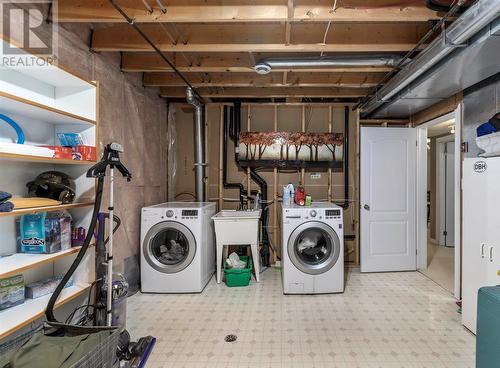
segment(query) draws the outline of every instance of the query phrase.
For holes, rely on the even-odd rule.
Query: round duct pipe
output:
[[[331,67],[364,67],[387,66],[392,67],[398,64],[403,57],[396,55],[343,55],[341,56],[315,57],[293,58],[274,58],[262,59],[254,66],[254,70],[259,74],[268,74],[274,69],[326,68]]]
[[[205,202],[205,190],[204,186],[205,170],[205,150],[204,143],[205,139],[204,132],[204,122],[203,105],[195,95],[195,93],[192,88],[188,87],[186,91],[186,99],[188,103],[195,107],[195,112],[194,118],[195,130],[195,181],[196,201],[201,202]]]

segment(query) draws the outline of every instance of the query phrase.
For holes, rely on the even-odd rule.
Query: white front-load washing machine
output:
[[[332,203],[313,202],[311,206],[303,206],[291,205],[282,207],[282,269],[283,289],[285,294],[307,294],[336,293],[344,291],[344,253],[343,230],[343,219],[342,208]]]
[[[215,248],[213,224],[211,218],[216,212],[215,203],[201,202],[170,202],[143,208],[141,219],[141,291],[157,293],[178,293],[201,292],[215,272]]]

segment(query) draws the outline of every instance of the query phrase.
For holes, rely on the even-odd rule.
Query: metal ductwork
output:
[[[205,202],[205,190],[204,186],[205,170],[205,156],[204,137],[203,104],[199,101],[190,87],[188,87],[186,91],[186,101],[195,108],[195,114],[194,118],[195,128],[195,184],[196,200],[199,202]]]
[[[265,74],[270,73],[274,69],[324,68],[341,67],[366,67],[385,66],[394,67],[402,58],[401,56],[393,55],[339,55],[337,56],[314,57],[292,58],[269,58],[260,60],[254,67],[255,71],[260,74]]]
[[[426,48],[387,83],[378,90],[376,94],[360,106],[363,117],[406,117],[448,97],[500,71],[500,63],[498,63],[498,52],[500,45],[499,30],[500,0],[479,0],[472,6]]]

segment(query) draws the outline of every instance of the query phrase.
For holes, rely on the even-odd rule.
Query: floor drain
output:
[[[225,339],[226,342],[233,342],[237,340],[237,336],[232,334],[230,334],[226,336]]]

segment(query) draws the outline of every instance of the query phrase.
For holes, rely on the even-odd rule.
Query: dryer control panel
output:
[[[339,209],[329,209],[325,210],[325,218],[328,219],[340,219],[341,217],[341,210]]]
[[[194,219],[198,217],[198,210],[182,210],[181,214],[181,218],[186,219]]]
[[[284,221],[290,221],[297,220],[295,221],[306,220],[342,220],[342,209],[317,208],[313,208],[304,206],[300,208],[287,208],[283,210]]]

